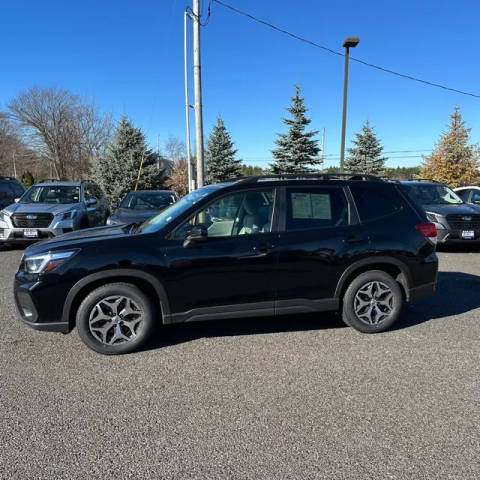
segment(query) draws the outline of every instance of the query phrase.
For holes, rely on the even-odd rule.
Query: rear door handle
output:
[[[356,244],[368,242],[370,240],[368,236],[364,236],[350,235],[350,236],[345,237],[343,241],[348,244]]]

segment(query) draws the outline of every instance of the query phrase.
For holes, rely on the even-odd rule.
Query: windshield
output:
[[[463,203],[462,199],[453,191],[448,187],[444,185],[418,184],[420,185],[407,185],[406,188],[408,195],[422,205],[434,205],[457,204]]]
[[[147,220],[140,225],[137,232],[149,233],[159,230],[186,211],[192,206],[211,193],[224,185],[219,184],[214,185],[209,185],[194,191],[182,198],[180,200],[164,210],[157,215]]]
[[[137,210],[161,210],[175,202],[175,196],[173,193],[161,192],[139,192],[128,194],[122,201],[118,208]]]
[[[78,203],[80,198],[80,187],[76,186],[57,186],[54,185],[50,186],[34,186],[27,190],[20,200],[20,203],[29,204],[35,203],[37,204],[41,203],[52,204],[69,204]]]

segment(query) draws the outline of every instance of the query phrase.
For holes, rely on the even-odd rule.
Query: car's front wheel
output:
[[[138,288],[132,284],[122,283],[112,283],[100,287],[92,291],[81,303],[76,316],[76,324],[80,338],[89,347],[99,353],[107,355],[123,354],[132,352],[143,346],[153,332],[155,324],[155,309],[150,299]]]
[[[384,331],[390,328],[398,318],[401,312],[403,301],[402,291],[400,285],[390,275],[385,272],[377,270],[373,270],[361,274],[353,280],[346,290],[343,300],[342,317],[344,322],[348,325],[363,333],[376,333]]]

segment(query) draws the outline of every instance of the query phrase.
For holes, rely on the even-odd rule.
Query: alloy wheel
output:
[[[89,329],[94,338],[103,344],[110,345],[117,345],[132,341],[137,337],[138,330],[144,319],[144,313],[132,299],[125,296],[109,296],[99,301],[92,309],[89,318]]]
[[[370,281],[361,287],[357,292],[354,299],[354,310],[356,315],[359,320],[368,325],[376,325],[387,320],[394,310],[394,295],[390,287],[384,283],[379,281]]]

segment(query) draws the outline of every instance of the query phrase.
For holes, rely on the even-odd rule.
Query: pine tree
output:
[[[21,181],[22,183],[27,189],[32,186],[35,182],[35,180],[32,173],[31,172],[27,170],[28,171],[24,172],[21,178]]]
[[[105,153],[99,160],[93,171],[93,178],[100,184],[109,200],[114,203],[118,203],[126,194],[135,189],[140,165],[143,159],[142,170],[137,189],[153,189],[162,187],[165,179],[165,161],[161,169],[157,167],[158,155],[152,152],[147,146],[145,137],[142,131],[134,126],[124,115],[116,127],[113,141],[108,145]]]
[[[319,131],[312,131],[306,132],[305,128],[312,121],[305,116],[307,109],[304,104],[304,97],[300,97],[300,87],[296,86],[295,96],[291,97],[292,105],[286,109],[292,116],[292,118],[283,118],[284,123],[290,127],[288,133],[284,133],[278,134],[279,138],[275,142],[279,148],[272,150],[275,161],[270,166],[273,172],[277,174],[305,172],[310,170],[312,166],[316,165],[320,163],[318,141],[313,138]]]
[[[382,156],[383,147],[376,135],[368,120],[362,125],[362,133],[356,133],[356,139],[351,142],[355,145],[353,148],[348,149],[349,156],[345,159],[345,171],[353,173],[359,173],[375,175],[380,175],[384,174],[386,157]]]
[[[454,187],[463,184],[469,184],[478,182],[480,175],[479,169],[480,163],[480,152],[477,144],[469,144],[470,133],[471,129],[466,127],[457,105],[451,115],[450,124],[447,131],[442,134],[431,155],[424,157],[424,162],[422,166],[422,177],[442,182]]]
[[[217,121],[209,137],[205,154],[206,174],[207,183],[217,183],[240,176],[241,172],[241,164],[242,160],[235,158],[237,150],[233,148],[234,144],[226,128],[222,118],[218,116]]]

